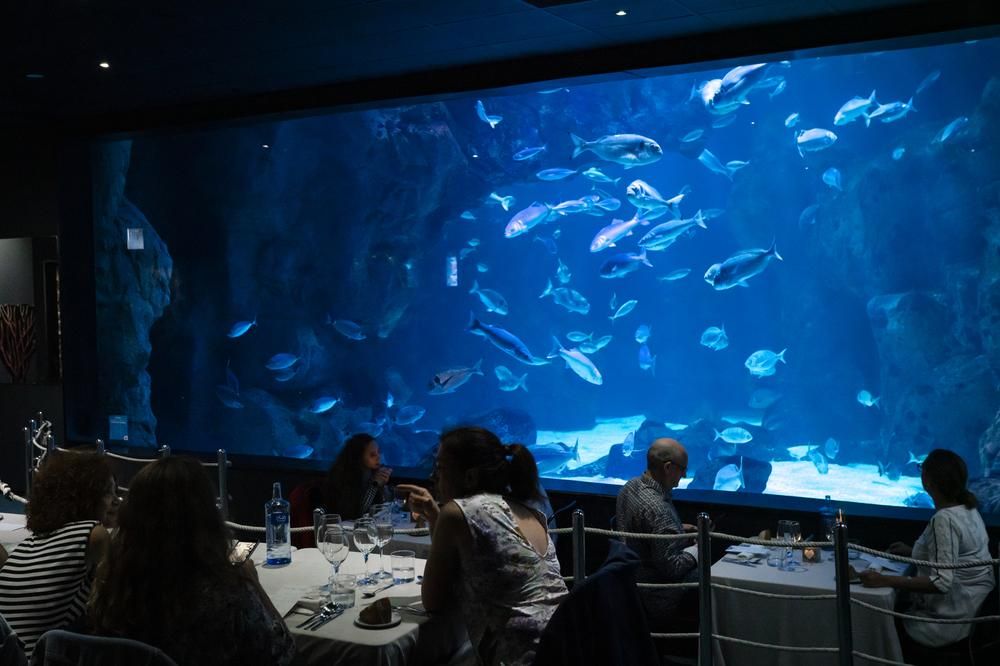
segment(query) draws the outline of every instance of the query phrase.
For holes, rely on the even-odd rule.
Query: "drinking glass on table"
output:
[[[333,526],[342,527],[342,519],[340,514],[330,513],[326,513],[321,516],[315,527],[315,535],[317,547],[319,547],[320,540],[320,535],[326,526]]]
[[[364,584],[374,580],[368,573],[368,558],[371,552],[375,548],[374,531],[374,521],[370,518],[360,518],[354,522],[353,531],[353,538],[355,546],[363,555],[364,563],[364,576],[358,580],[359,584]]]
[[[778,526],[778,535],[780,539],[787,541],[801,541],[801,529],[798,521],[781,520]],[[793,549],[786,546],[784,562],[782,569],[790,571],[794,570],[793,557]]]
[[[320,528],[317,544],[321,552],[333,568],[331,580],[339,574],[339,567],[349,554],[349,542],[345,531],[341,525],[328,525]]]
[[[385,570],[383,556],[384,552],[384,548],[391,540],[394,534],[394,529],[391,519],[391,515],[384,513],[377,517],[369,528],[372,533],[372,539],[379,551],[379,571],[374,577],[378,579],[391,579],[393,575]]]

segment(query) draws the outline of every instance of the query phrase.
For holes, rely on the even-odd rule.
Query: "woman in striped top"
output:
[[[0,570],[0,612],[17,634],[29,658],[39,637],[50,629],[70,627],[83,618],[95,569],[107,550],[110,536],[101,523],[115,495],[111,466],[102,455],[88,453],[64,453],[51,455],[34,479],[26,509],[26,525],[31,534],[14,549]]]

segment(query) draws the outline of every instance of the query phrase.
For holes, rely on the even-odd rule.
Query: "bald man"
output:
[[[621,531],[640,533],[667,534],[678,534],[691,530],[683,524],[671,500],[671,492],[687,473],[688,454],[682,444],[674,439],[661,438],[653,441],[647,452],[647,468],[641,476],[629,480],[618,494],[616,505],[616,528]],[[688,582],[697,580],[696,558],[684,549],[692,543],[685,540],[650,540],[626,539],[626,543],[638,554],[642,561],[637,571],[637,582],[654,583]],[[678,589],[671,590],[639,588],[652,631],[674,631],[682,624],[689,624],[696,606],[696,590]]]

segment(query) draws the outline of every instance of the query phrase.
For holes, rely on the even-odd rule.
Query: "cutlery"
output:
[[[732,559],[724,559],[725,562],[730,563],[746,566],[753,567],[759,566],[761,562],[754,562],[746,560]]]
[[[296,626],[296,628],[301,628],[315,620],[324,613],[329,612],[335,609],[335,604],[331,603],[326,603],[305,620]]]
[[[418,608],[411,604],[412,605],[393,605],[392,607],[394,610],[412,613],[423,616],[427,616],[429,613],[424,609]]]
[[[338,615],[343,612],[344,609],[338,605],[333,605],[332,607],[325,610],[322,613],[315,617],[310,619],[302,628],[308,630],[312,630],[319,624],[325,623],[325,620],[332,615]]]
[[[345,612],[345,609],[340,609],[332,613],[310,627],[309,626],[309,630],[315,631],[329,622],[337,618]]]
[[[396,582],[392,582],[385,585],[375,590],[370,592],[364,592],[361,598],[367,599],[372,598],[381,592],[394,586]]]

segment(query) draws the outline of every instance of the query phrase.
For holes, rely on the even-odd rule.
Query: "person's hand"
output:
[[[894,542],[885,550],[891,554],[909,557],[912,553],[912,546],[901,542]]]
[[[684,523],[682,525],[684,532],[688,533],[692,533],[697,532],[698,529],[696,525]]]
[[[864,587],[884,587],[888,586],[887,581],[887,577],[880,573],[872,569],[868,569],[859,573],[859,577]]]
[[[392,468],[382,466],[373,474],[373,481],[380,487],[385,485],[388,481],[392,472]]]
[[[398,493],[406,493],[408,500],[411,513],[416,514],[426,519],[432,527],[435,523],[440,511],[436,501],[428,490],[420,486],[408,484],[399,484],[396,487]]]

